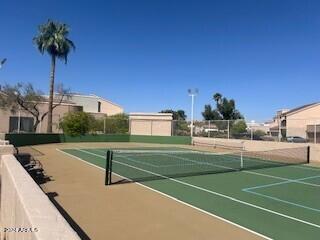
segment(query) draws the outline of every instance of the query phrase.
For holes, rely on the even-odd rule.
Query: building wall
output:
[[[100,100],[101,104],[101,112],[107,114],[109,116],[110,116],[123,113],[124,112],[123,108],[117,105],[113,104],[110,102],[106,101],[102,99]]]
[[[66,105],[61,105],[57,107],[53,110],[53,132],[56,133],[62,132],[59,128],[59,124],[60,120],[66,113],[71,112],[78,111],[82,109],[82,107],[80,106],[65,104]],[[12,116],[18,117],[19,116],[19,112],[12,113],[8,110],[0,109],[0,132],[5,133],[9,132],[10,118]],[[47,129],[47,117],[45,117],[43,121],[38,125],[37,130],[36,132],[43,133],[45,133]],[[46,103],[38,104],[40,112],[44,113],[48,111],[48,104]],[[20,112],[20,116],[23,117],[32,117],[35,119],[31,114],[25,111],[21,110]]]
[[[290,114],[286,116],[286,122],[287,136],[299,136],[305,138],[307,138],[307,125],[311,125],[320,124],[320,105],[319,105],[299,111],[293,114]]]
[[[172,132],[172,114],[143,113],[134,113],[129,115],[130,127],[130,134],[133,135],[142,135],[163,136],[171,136]]]
[[[105,114],[109,116],[111,116],[116,114],[123,113],[124,111],[122,107],[118,105],[113,103],[94,95],[88,95],[90,96],[82,95],[73,95],[68,99],[78,105],[79,105],[83,106],[83,110],[84,112],[93,113],[99,113],[98,109],[99,101],[101,104],[100,114]]]
[[[83,111],[86,112],[98,112],[98,102],[97,98],[96,98],[89,96],[76,95],[72,95],[68,100],[69,100],[79,105],[83,106]]]
[[[146,120],[130,120],[130,134],[133,135],[152,135],[152,121]]]

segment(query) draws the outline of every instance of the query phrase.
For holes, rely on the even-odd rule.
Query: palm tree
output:
[[[221,99],[222,98],[222,94],[218,93],[215,93],[213,96],[214,101],[218,104],[218,103]]]
[[[46,52],[50,55],[51,59],[50,85],[49,98],[47,130],[48,134],[52,132],[52,121],[53,101],[54,87],[55,75],[56,59],[64,60],[65,64],[67,64],[67,58],[70,51],[75,49],[75,45],[71,40],[67,38],[69,33],[69,27],[65,24],[48,20],[47,23],[40,25],[38,29],[38,35],[33,38],[34,43],[37,47],[39,51],[43,54]]]

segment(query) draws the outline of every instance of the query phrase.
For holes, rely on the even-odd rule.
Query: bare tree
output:
[[[4,109],[9,110],[13,113],[15,113],[21,109],[22,110],[30,114],[34,117],[35,121],[33,125],[33,131],[35,132],[38,126],[44,119],[48,115],[49,111],[41,112],[40,105],[48,102],[48,98],[44,96],[42,92],[34,89],[33,85],[30,83],[27,84],[19,83],[12,86],[7,84],[3,86],[0,96],[0,107]],[[53,105],[53,110],[57,107],[62,104],[65,99],[69,98],[69,89],[65,89],[62,84],[56,86],[56,92],[57,90],[56,98]]]

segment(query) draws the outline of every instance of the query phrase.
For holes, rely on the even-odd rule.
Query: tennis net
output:
[[[191,150],[135,150],[131,149],[123,150],[110,150],[107,152],[106,171],[106,178],[105,183],[108,185],[117,182],[112,179],[113,173],[121,177],[120,182],[125,181],[141,182],[160,179],[175,178],[226,172],[234,171],[276,167],[299,164],[304,164],[309,162],[309,147],[300,147],[298,148],[292,148],[263,151],[240,151],[224,153],[216,153]]]

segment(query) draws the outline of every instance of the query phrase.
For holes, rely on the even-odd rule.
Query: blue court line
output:
[[[311,179],[320,178],[320,175],[314,175],[316,176],[312,176],[303,178],[289,180],[281,182],[274,183],[270,184],[261,185],[247,188],[241,189],[244,191],[251,191],[249,190],[264,188],[273,186],[286,184],[289,183],[300,183],[305,180]],[[320,185],[318,185],[315,187],[319,186],[320,188]]]
[[[260,193],[252,191],[247,189],[243,189],[243,191],[256,195],[270,199],[280,202],[284,203],[298,207],[313,211],[318,212],[320,212],[320,209],[310,207],[296,203],[288,201],[275,197],[274,197]]]

